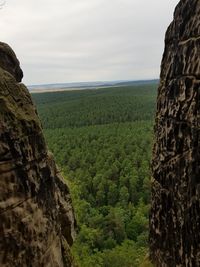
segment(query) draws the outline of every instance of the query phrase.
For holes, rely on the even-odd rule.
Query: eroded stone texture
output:
[[[165,41],[165,49],[161,66],[161,74],[160,85],[158,90],[156,122],[155,129],[155,141],[152,166],[153,170],[152,189],[152,204],[150,218],[150,257],[156,266],[168,267],[181,266],[196,267],[200,266],[200,0],[181,0],[176,8],[174,15],[174,19],[167,31]]]
[[[74,229],[75,221],[69,191],[55,164],[54,159],[47,149],[39,120],[34,106],[27,88],[22,84],[16,83],[22,73],[13,51],[6,45],[0,43],[0,154],[0,266],[3,267],[70,267],[74,265],[70,250],[74,237]],[[12,56],[16,60],[11,60]]]
[[[12,74],[15,78],[17,82],[21,82],[21,81],[23,77],[23,73],[19,65],[19,62],[14,52],[10,47],[10,46],[4,43],[0,42],[0,67]]]

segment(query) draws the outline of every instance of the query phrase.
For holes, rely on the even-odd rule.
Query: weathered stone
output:
[[[9,47],[0,43],[0,150],[0,267],[38,267],[42,266],[49,267],[69,267],[74,266],[69,247],[73,244],[75,220],[69,192],[68,188],[58,170],[52,156],[47,149],[41,126],[35,107],[32,102],[31,97],[26,87],[22,84],[16,82],[21,80],[20,67],[14,53]]]
[[[161,66],[161,70],[160,85],[158,90],[157,109],[155,131],[155,143],[153,151],[153,158],[152,167],[153,171],[152,188],[152,203],[150,215],[150,256],[152,261],[156,266],[169,267],[181,266],[196,267],[200,266],[200,0],[181,0],[176,8],[174,15],[174,19],[167,31],[165,41],[165,49]]]
[[[10,47],[10,46],[2,42],[0,42],[0,67],[5,70],[12,74],[15,78],[17,82],[21,82],[21,81],[23,77],[23,73],[20,67],[19,62],[14,52]]]

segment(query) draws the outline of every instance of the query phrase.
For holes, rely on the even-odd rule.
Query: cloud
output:
[[[1,11],[0,28],[2,41],[9,43],[14,49],[20,61],[25,74],[24,83],[30,84],[81,81],[135,79],[155,78],[159,76],[159,68],[164,45],[164,34],[169,23],[171,22],[174,8],[178,0],[159,1],[161,0],[91,0],[20,0],[7,0],[6,4]]]

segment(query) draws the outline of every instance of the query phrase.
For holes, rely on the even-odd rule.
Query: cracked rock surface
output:
[[[158,91],[156,120],[155,127],[155,143],[153,151],[153,158],[152,167],[153,171],[152,186],[152,205],[150,215],[150,257],[155,266],[168,267],[182,266],[193,267],[200,266],[200,0],[181,0],[177,6],[174,13],[174,19],[167,31],[165,39],[165,49],[161,66],[161,70],[160,83]]]
[[[75,221],[69,190],[58,170],[52,156],[47,149],[40,123],[35,107],[32,102],[31,97],[26,87],[20,83],[23,75],[19,65],[19,62],[11,48],[4,43],[0,43],[0,267],[70,267],[74,266],[73,260],[69,250],[73,242]]]

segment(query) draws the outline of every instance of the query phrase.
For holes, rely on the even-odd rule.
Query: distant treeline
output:
[[[107,124],[115,122],[121,123],[122,122],[129,122],[143,120],[151,120],[153,116],[155,108],[156,85],[140,85],[140,86],[122,87],[91,90],[71,91],[50,93],[36,94],[32,95],[37,105],[44,128],[48,128],[50,129],[54,128],[77,127],[87,126],[92,125]]]

